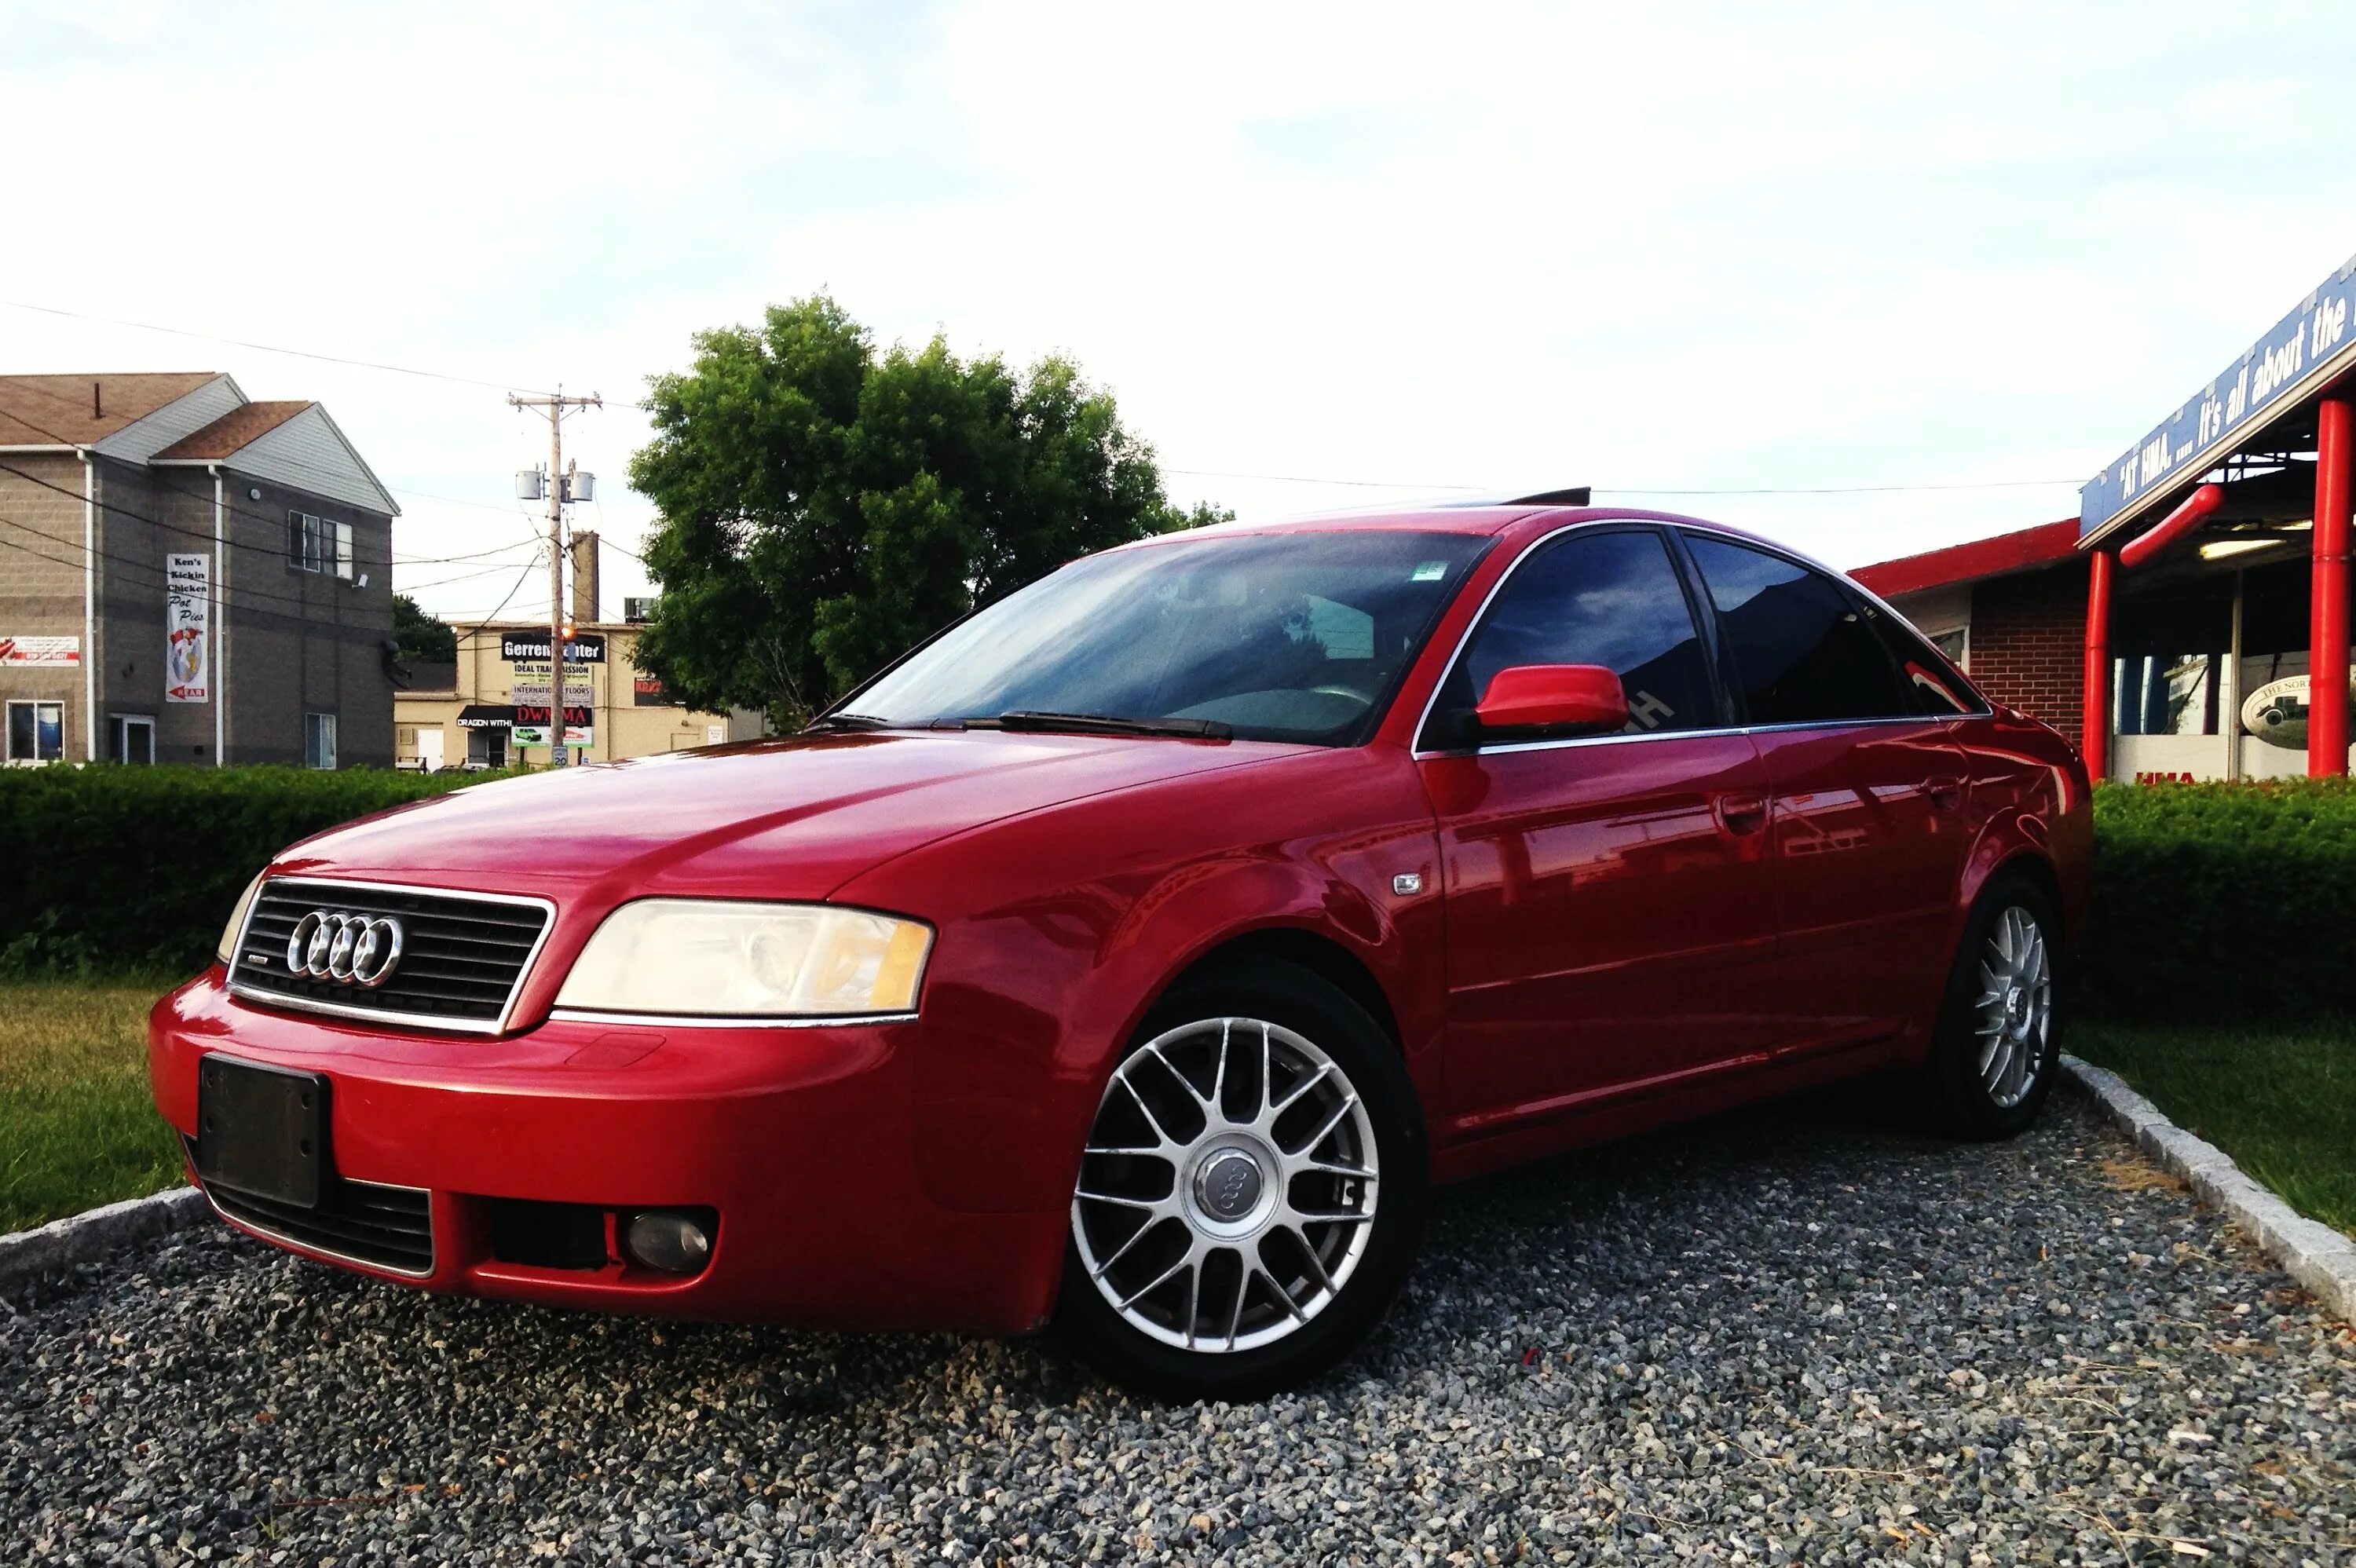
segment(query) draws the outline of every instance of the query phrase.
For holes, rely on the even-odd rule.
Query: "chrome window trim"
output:
[[[1602,526],[1638,526],[1705,534],[1732,544],[1755,549],[1826,575],[1865,597],[1883,612],[1905,619],[1876,595],[1838,572],[1788,549],[1708,524],[1638,517],[1601,517],[1580,519],[1545,533],[1524,548],[1487,592],[1447,658],[1413,728],[1409,756],[1416,761],[1654,741],[1895,724],[1944,723],[1954,720],[1992,716],[1993,708],[1985,704],[1976,711],[1948,715],[1906,715],[1762,725],[1723,726],[1682,730],[1575,737],[1464,748],[1424,749],[1415,743],[1425,731],[1440,692],[1499,592],[1529,559],[1553,540],[1580,529]],[[1713,617],[1719,614],[1713,603],[1705,606]]]
[[[338,1178],[348,1185],[422,1194],[427,1198],[428,1240],[431,1260],[423,1271],[406,1269],[312,1244],[224,1211],[215,1199],[209,1186],[198,1183],[207,1203],[218,1219],[236,1229],[255,1235],[303,1255],[328,1260],[356,1268],[412,1280],[429,1279],[437,1272],[439,1260],[438,1233],[433,1224],[431,1190],[424,1189]]]
[[[889,1025],[916,1021],[920,1015],[916,1011],[826,1016],[714,1015],[626,1012],[580,1008],[558,1008],[552,1009],[548,1021],[669,1028],[796,1029]]]
[[[265,877],[240,928],[228,969],[228,987],[232,996],[252,1003],[365,1021],[402,1025],[435,1031],[488,1036],[506,1033],[539,957],[555,927],[557,908],[548,898],[363,880],[302,876]],[[333,890],[359,889],[538,909],[545,915],[541,932],[523,959],[515,982],[498,1017],[490,1020],[454,1019],[444,1015],[418,1014],[361,1008],[286,996],[241,984],[238,976],[250,928],[263,892],[277,886]]]

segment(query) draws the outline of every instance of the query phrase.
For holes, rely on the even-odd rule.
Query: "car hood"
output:
[[[562,900],[680,892],[720,897],[822,898],[862,872],[940,837],[1089,795],[1277,759],[1301,748],[1264,742],[1210,742],[1174,739],[944,731],[844,733],[789,738],[544,773],[477,786],[408,805],[324,833],[281,854],[273,874],[312,874],[541,894]]]

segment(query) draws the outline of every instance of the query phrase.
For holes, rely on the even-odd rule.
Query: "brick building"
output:
[[[2311,519],[2276,517],[2248,521],[2125,577],[2110,598],[2107,634],[2097,655],[2104,684],[2104,750],[2107,776],[2127,782],[2296,776],[2309,772],[2303,681],[2308,671],[2313,569],[2298,549]],[[1851,574],[1937,640],[1990,697],[2022,709],[2084,743],[2093,555],[2079,547],[2079,522],[2070,519],[1857,570]],[[2286,485],[2244,490],[2236,507],[2261,513],[2299,509],[2308,475],[2295,474]]]
[[[1943,647],[1991,698],[2021,709],[2074,737],[2082,725],[2083,633],[2088,567],[2075,550],[2076,520],[2069,519],[1987,539],[1858,569],[1851,575],[1890,603]]]
[[[251,400],[228,375],[194,373],[0,376],[0,759],[12,764],[94,761],[391,765],[393,760],[391,526],[400,508],[319,403]]]

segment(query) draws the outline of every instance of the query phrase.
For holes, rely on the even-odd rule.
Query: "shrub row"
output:
[[[2095,794],[2096,889],[2082,957],[2087,1000],[2097,1008],[2131,1014],[2274,1017],[2356,1011],[2356,781],[2300,779],[2237,784],[2102,785]]]
[[[2300,780],[2235,785],[2104,785],[2096,791],[2097,890],[2082,956],[2085,999],[2101,1010],[2149,1015],[2356,1012],[2356,783]],[[242,885],[278,849],[320,830],[394,805],[483,781],[485,774],[305,771],[267,766],[218,769],[96,767],[0,770],[0,971],[137,966],[199,966]]]
[[[244,883],[279,849],[326,828],[402,803],[483,781],[487,775],[452,771],[431,774],[374,770],[320,772],[282,767],[197,768],[97,766],[0,770],[0,972],[34,972],[133,966],[191,971],[203,965]]]

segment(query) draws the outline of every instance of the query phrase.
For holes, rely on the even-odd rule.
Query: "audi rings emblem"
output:
[[[373,987],[387,981],[402,955],[404,933],[401,923],[394,918],[314,909],[300,919],[289,939],[285,957],[289,974]]]

